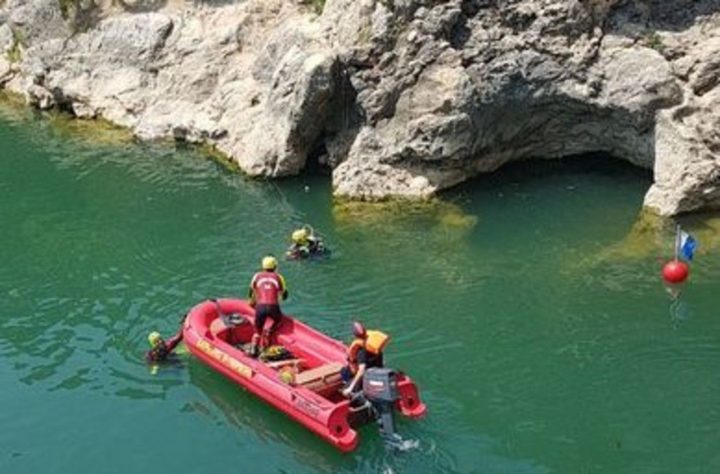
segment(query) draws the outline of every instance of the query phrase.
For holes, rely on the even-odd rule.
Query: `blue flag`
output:
[[[697,247],[697,242],[690,234],[686,232],[681,230],[680,235],[680,245],[679,249],[683,256],[688,260],[692,260],[695,251]]]

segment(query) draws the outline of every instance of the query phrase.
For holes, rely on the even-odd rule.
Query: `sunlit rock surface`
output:
[[[656,177],[644,203],[658,214],[668,215],[720,206],[720,3],[712,0],[521,0],[507,3],[478,0],[328,0],[321,16],[301,1],[249,0],[226,4],[180,2],[8,0],[0,9],[0,83],[40,108],[60,107],[80,117],[101,117],[129,128],[139,137],[150,139],[165,137],[212,144],[251,175],[278,176],[300,173],[310,156],[332,168],[336,195],[375,201],[394,196],[423,198],[516,159],[560,157],[599,150],[653,170]]]

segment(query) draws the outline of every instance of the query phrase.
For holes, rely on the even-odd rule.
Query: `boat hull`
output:
[[[358,434],[350,425],[348,419],[350,412],[349,401],[341,397],[338,393],[322,394],[302,386],[290,385],[282,380],[278,371],[259,360],[252,358],[226,338],[229,330],[221,315],[240,314],[245,320],[247,326],[237,331],[247,336],[252,332],[255,314],[253,309],[246,300],[232,299],[204,301],[194,307],[188,314],[183,325],[184,341],[190,352],[202,362],[273,406],[344,452],[352,451],[358,445]],[[317,365],[345,363],[345,349],[343,344],[286,315],[275,335],[275,342],[303,356]],[[409,377],[401,375],[397,384],[401,398],[397,405],[398,411],[407,416],[415,418],[424,415],[426,408],[419,398],[417,389]]]

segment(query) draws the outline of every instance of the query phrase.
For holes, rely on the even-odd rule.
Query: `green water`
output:
[[[450,205],[396,212],[348,213],[333,209],[327,177],[307,177],[271,184],[244,179],[191,150],[121,141],[111,133],[93,137],[68,125],[0,106],[0,292],[3,306],[0,328],[0,473],[35,473],[238,472],[687,473],[720,473],[720,317],[717,307],[720,278],[720,250],[706,242],[693,265],[692,281],[674,304],[658,280],[659,263],[669,252],[642,239],[636,249],[622,245],[634,223],[651,176],[617,162],[598,159],[512,166],[444,196]],[[420,422],[399,421],[403,436],[419,441],[419,448],[402,453],[386,452],[373,428],[362,429],[360,449],[344,456],[279,413],[185,355],[181,363],[152,374],[142,359],[148,331],[173,332],[180,316],[196,302],[211,296],[241,296],[263,252],[282,252],[289,230],[306,221],[322,232],[335,253],[329,262],[281,264],[292,293],[285,309],[335,337],[345,337],[351,314],[394,335],[386,360],[417,378],[430,413]],[[699,233],[718,215],[688,221]]]

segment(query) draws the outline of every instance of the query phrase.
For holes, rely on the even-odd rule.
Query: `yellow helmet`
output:
[[[277,259],[274,257],[270,255],[266,256],[262,259],[261,266],[263,270],[274,270],[277,268],[278,264]]]
[[[286,368],[282,370],[279,373],[281,381],[287,384],[291,384],[294,382],[295,376],[291,368]]]
[[[152,331],[148,336],[148,341],[151,347],[155,347],[158,343],[162,341],[162,338],[159,332],[155,331]]]
[[[305,242],[308,238],[309,237],[309,233],[307,229],[306,228],[303,228],[293,231],[292,236],[292,240],[294,243],[301,244]]]

